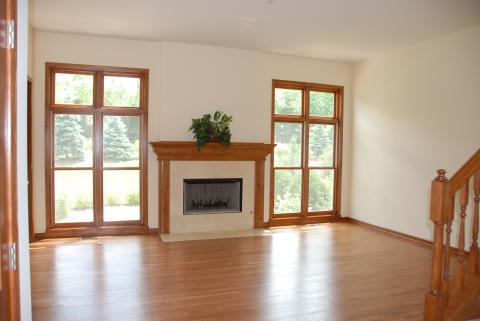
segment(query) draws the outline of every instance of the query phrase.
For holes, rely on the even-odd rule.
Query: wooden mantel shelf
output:
[[[159,217],[160,233],[165,234],[170,233],[170,161],[255,161],[254,206],[254,227],[258,228],[263,227],[264,213],[264,190],[265,168],[265,160],[267,156],[273,152],[275,144],[251,143],[232,143],[230,146],[226,147],[218,143],[210,143],[206,145],[199,151],[198,151],[194,142],[178,141],[159,141],[150,143],[153,148],[159,162]]]
[[[269,154],[273,152],[274,144],[252,143],[232,143],[230,146],[226,147],[218,143],[209,143],[203,147],[199,152],[194,142],[178,141],[158,141],[150,143],[153,148],[158,160],[181,160],[190,161],[195,160],[218,161],[249,161],[264,160]]]

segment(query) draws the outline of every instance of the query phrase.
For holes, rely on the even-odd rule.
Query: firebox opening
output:
[[[183,197],[184,201],[183,211],[185,215],[220,213],[240,213],[242,210],[242,188],[243,182],[242,178],[218,178],[214,179],[184,179]]]

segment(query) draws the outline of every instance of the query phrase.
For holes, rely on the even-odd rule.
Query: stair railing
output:
[[[462,303],[457,299],[460,297],[465,298],[465,294],[478,295],[480,291],[467,291],[468,285],[467,279],[472,278],[476,280],[480,279],[480,261],[478,240],[479,234],[480,173],[480,148],[449,180],[446,176],[446,171],[441,169],[437,171],[437,177],[432,181],[431,195],[430,218],[434,225],[433,255],[431,281],[431,289],[426,295],[425,300],[424,321],[431,321],[455,320],[463,308]],[[469,189],[472,182],[473,184],[474,205],[472,213],[472,239],[468,255],[465,248],[465,225],[467,217],[467,211],[469,204]],[[451,242],[452,224],[454,220],[455,204],[457,193],[460,207],[460,222],[457,249],[452,248]],[[452,260],[454,258],[455,272],[452,279],[450,275]]]

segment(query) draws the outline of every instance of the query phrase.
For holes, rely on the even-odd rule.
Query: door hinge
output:
[[[10,49],[14,49],[15,45],[15,21],[13,20],[8,20],[0,19],[0,48]]]
[[[2,269],[5,271],[16,271],[17,267],[17,248],[16,243],[12,243],[10,244],[3,244],[2,247],[2,260],[3,264]]]

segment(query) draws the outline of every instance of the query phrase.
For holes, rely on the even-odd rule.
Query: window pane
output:
[[[93,116],[89,115],[78,115],[56,114],[54,120],[54,140],[55,166],[60,167],[91,167],[93,164],[92,143],[93,125]]]
[[[301,163],[302,123],[284,123],[276,122],[274,130],[275,140],[275,144],[277,144],[274,150],[274,167],[300,167]]]
[[[55,104],[64,104],[87,105],[93,105],[93,75],[72,74],[56,73],[55,76]]]
[[[298,115],[302,114],[302,90],[275,88],[275,105],[274,109],[276,114],[285,114]]]
[[[333,210],[334,181],[334,170],[328,169],[326,170],[310,170],[309,181],[309,195],[308,210],[309,212],[322,211],[329,211]]]
[[[333,158],[334,136],[334,125],[327,125],[311,124],[309,127],[309,166],[329,167],[333,166]]]
[[[275,170],[274,175],[275,175],[274,198],[274,214],[297,213],[301,212],[301,193],[302,179],[301,170]]]
[[[104,192],[104,221],[121,221],[140,220],[140,185],[139,170],[106,170],[103,172]]]
[[[140,144],[139,139],[140,135],[139,126],[140,116],[105,116],[103,120],[103,149],[104,167],[139,167],[139,153]]]
[[[310,116],[334,117],[334,93],[310,91]]]
[[[104,106],[129,107],[140,107],[140,78],[123,77],[105,76],[104,79]]]
[[[55,222],[58,223],[85,222],[93,222],[93,175],[91,170],[57,170],[54,172],[55,192]]]

